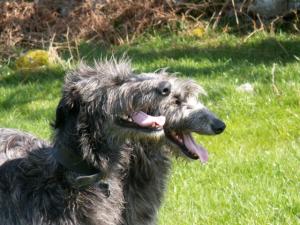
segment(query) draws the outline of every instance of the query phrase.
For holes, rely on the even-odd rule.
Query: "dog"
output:
[[[23,132],[6,128],[0,129],[0,154],[2,161],[0,168],[0,224],[25,225],[29,224],[40,225],[52,224],[63,225],[95,225],[156,225],[157,213],[162,201],[171,164],[170,153],[175,152],[191,159],[198,159],[204,163],[208,160],[208,152],[193,139],[192,132],[207,135],[221,134],[225,129],[226,125],[204,106],[198,99],[198,95],[205,92],[201,86],[191,80],[181,79],[163,70],[150,73],[134,73],[128,59],[101,61],[92,67],[82,64],[76,69],[67,74],[62,91],[62,97],[56,110],[56,116],[53,126],[55,135],[51,144]]]

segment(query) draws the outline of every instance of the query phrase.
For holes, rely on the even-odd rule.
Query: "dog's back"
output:
[[[14,159],[26,156],[28,152],[33,150],[34,149],[50,146],[47,142],[41,140],[28,133],[22,132],[15,129],[1,128],[0,129],[0,165],[2,165],[5,161]]]

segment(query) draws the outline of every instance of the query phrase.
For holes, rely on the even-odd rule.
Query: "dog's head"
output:
[[[109,60],[96,64],[94,68],[81,64],[78,69],[70,72],[66,79],[63,91],[63,96],[57,109],[55,127],[64,130],[63,134],[79,134],[98,141],[104,140],[106,141],[118,139],[124,140],[128,139],[161,140],[167,140],[167,143],[174,148],[179,149],[188,157],[194,159],[199,159],[204,162],[207,160],[207,153],[205,149],[196,143],[192,136],[193,132],[200,134],[211,135],[219,134],[223,132],[225,128],[225,124],[206,108],[198,99],[199,93],[204,93],[202,87],[190,80],[180,79],[167,73],[164,70],[153,73],[149,73],[135,74],[132,70],[130,64],[127,60]]]
[[[206,93],[202,87],[192,80],[176,78],[171,78],[172,90],[167,99],[165,99],[166,104],[159,111],[167,118],[164,127],[165,136],[167,141],[172,147],[178,149],[188,157],[192,159],[200,159],[200,161],[205,162],[208,160],[208,154],[205,148],[198,144],[197,144],[191,133],[195,133],[203,135],[216,135],[222,133],[225,129],[226,126],[224,122],[219,119],[199,101],[199,95],[206,95]]]

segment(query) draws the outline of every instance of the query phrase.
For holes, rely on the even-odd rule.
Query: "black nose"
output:
[[[218,119],[214,119],[212,122],[211,127],[213,131],[215,134],[219,134],[221,133],[225,130],[226,126],[224,122]]]
[[[164,96],[168,96],[170,94],[171,90],[171,83],[167,81],[163,81],[159,83],[158,88],[159,93]]]

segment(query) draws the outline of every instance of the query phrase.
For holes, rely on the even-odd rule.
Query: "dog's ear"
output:
[[[66,124],[67,120],[69,120],[77,116],[79,112],[80,106],[80,98],[76,92],[70,92],[69,94],[65,93],[60,101],[56,110],[56,118],[53,124],[52,125],[55,129],[57,128],[61,128]]]

